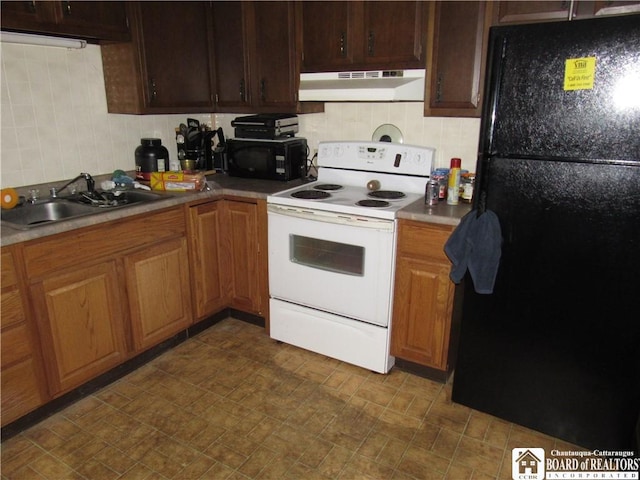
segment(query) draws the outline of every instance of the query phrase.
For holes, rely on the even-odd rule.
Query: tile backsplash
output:
[[[107,113],[100,47],[92,44],[81,50],[2,43],[0,47],[2,74],[0,81],[1,98],[0,187],[23,186],[65,180],[86,171],[94,175],[107,174],[116,169],[132,170],[135,166],[134,151],[144,137],[160,137],[172,156],[177,155],[174,128],[189,117],[217,126],[222,126],[227,137],[233,136],[231,121],[236,114],[122,115]],[[312,152],[321,140],[369,140],[378,126],[387,123],[397,126],[403,134],[404,143],[436,147],[436,166],[447,166],[451,157],[462,157],[464,168],[474,171],[480,119],[422,117],[422,102],[405,103],[326,103],[325,113],[300,115],[300,136],[307,138]]]

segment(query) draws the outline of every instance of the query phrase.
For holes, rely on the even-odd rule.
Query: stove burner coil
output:
[[[377,208],[382,208],[387,207],[391,204],[389,202],[381,200],[365,199],[366,200],[361,200],[356,203],[359,206]]]
[[[313,187],[314,189],[324,191],[332,191],[339,190],[343,188],[343,186],[338,184],[320,184]]]
[[[317,190],[303,190],[291,193],[291,197],[303,199],[314,200],[324,199],[328,198],[332,195],[328,192]]]
[[[403,198],[407,195],[400,191],[384,190],[371,191],[373,192],[368,193],[368,196],[373,198],[388,199],[393,200]]]

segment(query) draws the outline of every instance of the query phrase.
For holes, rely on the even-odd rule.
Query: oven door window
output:
[[[353,245],[292,234],[290,237],[290,260],[295,263],[336,273],[359,276],[363,276],[365,263],[364,259],[365,255],[365,249],[360,246]]]

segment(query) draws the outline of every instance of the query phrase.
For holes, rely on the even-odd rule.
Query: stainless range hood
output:
[[[413,70],[369,71],[301,73],[300,81],[299,101],[420,101],[424,101],[425,69],[415,69]]]

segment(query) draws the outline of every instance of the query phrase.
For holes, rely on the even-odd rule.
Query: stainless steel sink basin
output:
[[[95,209],[92,206],[75,203],[62,199],[52,199],[52,200],[40,203],[23,205],[10,210],[3,210],[0,215],[2,224],[19,229],[26,229],[68,219],[95,213]]]
[[[95,207],[110,208],[119,207],[155,201],[168,197],[148,191],[134,190],[128,190],[120,192],[110,192],[98,191],[94,194],[88,194],[88,192],[82,192],[66,198],[69,201],[77,203],[90,205]]]
[[[105,201],[92,201],[90,197],[85,197],[80,194],[66,198],[56,198],[38,202],[34,204],[25,204],[10,210],[3,210],[0,214],[1,224],[17,229],[25,230],[40,226],[88,215],[96,214],[118,208],[122,208],[143,203],[156,201],[168,197],[164,195],[160,195],[152,192],[135,190],[124,192],[116,196],[110,193],[104,195]]]

